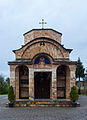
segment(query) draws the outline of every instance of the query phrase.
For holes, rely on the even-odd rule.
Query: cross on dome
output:
[[[43,18],[41,22],[38,23],[42,25],[42,29],[44,29],[44,25],[48,23],[43,21],[45,20]]]

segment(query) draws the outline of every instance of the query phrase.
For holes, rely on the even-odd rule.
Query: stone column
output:
[[[76,65],[70,65],[70,81],[71,79],[70,83],[70,87],[71,89],[74,85],[75,86],[76,77],[75,79],[75,77]]]
[[[56,99],[57,97],[57,82],[56,77],[57,79],[56,74],[56,68],[53,68],[52,71],[52,86],[51,99]]]
[[[19,68],[18,66],[15,70],[15,74],[16,86],[16,99],[19,99]]]
[[[29,70],[29,99],[35,100],[34,99],[34,71],[31,67]]]
[[[70,97],[70,70],[68,66],[67,65],[66,72],[66,99],[69,99]]]
[[[10,65],[10,86],[13,86],[14,90],[15,95],[16,93],[15,89],[16,91],[15,81],[15,65]]]

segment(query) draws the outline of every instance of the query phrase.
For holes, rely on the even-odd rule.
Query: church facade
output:
[[[72,49],[66,49],[61,43],[61,41],[62,33],[56,31],[52,29],[34,29],[24,34],[24,44],[20,49],[14,50],[13,51],[15,54],[16,60],[14,61],[9,61],[8,63],[10,66],[10,85],[12,85],[14,89],[16,101],[21,100],[27,100],[31,99],[36,100],[43,100],[48,99],[46,100],[59,99],[69,99],[70,97],[70,93],[71,87],[75,85],[75,78],[76,62],[74,61],[70,61],[69,56],[70,52],[71,54]]]

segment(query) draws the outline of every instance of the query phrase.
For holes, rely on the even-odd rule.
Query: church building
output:
[[[36,100],[45,100],[62,99],[67,100],[65,99],[70,99],[70,93],[71,87],[75,85],[75,78],[76,62],[70,60],[69,56],[72,50],[73,49],[68,49],[63,46],[61,42],[62,33],[58,32],[53,29],[32,29],[24,34],[24,45],[22,45],[22,47],[16,50],[13,50],[14,53],[16,58],[15,61],[9,61],[8,63],[10,67],[10,85],[12,85],[14,89],[16,102],[17,101],[20,100],[22,101],[31,99]]]

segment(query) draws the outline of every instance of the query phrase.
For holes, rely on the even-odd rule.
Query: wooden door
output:
[[[34,84],[35,88],[34,86],[35,90],[34,94],[35,92],[35,99],[50,99],[50,85],[51,77],[51,73],[49,72],[35,72]]]

